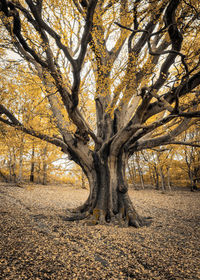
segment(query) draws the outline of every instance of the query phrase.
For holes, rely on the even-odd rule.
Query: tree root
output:
[[[60,216],[61,219],[65,221],[77,221],[85,219],[91,214],[87,211],[81,213],[80,211],[75,212],[74,210],[72,211],[66,211],[66,215],[64,216]]]
[[[110,225],[124,227],[132,226],[136,228],[142,227],[145,226],[149,226],[152,222],[152,217],[142,217],[138,215],[138,214],[134,212],[128,213],[124,216],[120,213],[114,214],[109,218],[111,219],[107,219],[106,213],[104,210],[96,209],[97,208],[86,210],[88,211],[83,211],[83,207],[79,207],[75,209],[70,209],[66,211],[66,215],[64,216],[59,216],[65,221],[79,221],[84,220],[84,224],[91,226],[98,225],[96,224],[103,225]]]

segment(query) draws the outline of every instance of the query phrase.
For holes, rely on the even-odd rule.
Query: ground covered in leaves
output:
[[[163,193],[151,190],[135,191],[130,189],[130,195],[139,213],[145,216],[153,216],[153,222],[151,226],[138,229],[132,228],[122,228],[111,226],[89,226],[74,222],[68,222],[61,220],[66,208],[77,206],[87,198],[88,191],[73,188],[57,186],[26,186],[22,188],[7,184],[1,182],[0,187],[0,280],[42,280],[53,279],[57,280],[90,279],[108,279],[165,280],[196,280],[200,278],[200,192],[192,192],[186,190]]]

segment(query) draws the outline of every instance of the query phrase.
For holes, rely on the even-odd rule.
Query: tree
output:
[[[173,150],[169,148],[156,148],[158,149],[153,149],[152,151],[145,154],[144,151],[142,154],[144,159],[149,166],[149,172],[152,177],[156,187],[156,189],[160,189],[161,184],[161,188],[163,191],[167,189],[171,190],[170,181],[170,168],[172,164],[173,160]],[[159,176],[160,177],[160,185],[159,183]]]
[[[200,180],[200,150],[194,146],[185,146],[183,151],[182,154],[184,165],[184,170],[188,176],[188,177],[190,181],[191,190],[193,191],[197,188],[197,184]],[[188,139],[193,142],[195,143],[199,142],[199,138],[200,134],[199,129],[199,124],[197,121],[189,130],[184,133],[184,140]]]
[[[0,121],[57,146],[81,167],[89,182],[90,194],[85,204],[73,211],[68,211],[66,218],[70,220],[90,217],[93,223],[119,222],[138,227],[145,224],[145,220],[138,215],[128,195],[128,186],[125,175],[127,159],[134,153],[141,150],[171,143],[180,134],[190,126],[192,118],[200,116],[198,109],[199,101],[200,68],[199,57],[199,15],[200,9],[198,1],[172,0],[149,1],[109,0],[90,0],[86,1],[70,0],[64,3],[60,1],[17,0],[9,1],[1,0],[2,27],[8,32],[2,40],[6,41],[9,33],[9,44],[2,44],[1,47],[9,47],[25,60],[24,72],[32,71],[34,79],[38,76],[41,82],[40,86],[41,90],[36,99],[41,102],[45,99],[50,104],[44,108],[47,116],[52,119],[53,132],[46,133],[38,130],[38,125],[33,127],[20,120],[13,110],[8,108],[4,102],[0,105]],[[163,126],[162,135],[158,129]],[[8,94],[9,90],[3,89]]]

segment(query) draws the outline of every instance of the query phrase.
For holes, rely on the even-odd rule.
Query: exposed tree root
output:
[[[110,225],[124,227],[132,226],[136,228],[142,227],[145,226],[149,226],[152,222],[152,218],[150,217],[145,217],[139,216],[136,212],[126,213],[124,216],[124,213],[120,212],[108,218],[107,215],[106,211],[102,210],[96,208],[87,210],[88,211],[83,211],[83,207],[79,207],[75,209],[70,209],[66,211],[66,215],[61,217],[64,221],[79,221],[84,220],[84,224],[89,225]]]
[[[67,210],[66,212],[66,215],[64,216],[59,216],[65,221],[77,221],[82,220],[87,218],[90,214],[87,210],[87,213],[86,211],[81,213],[80,211],[75,212],[75,209],[71,210]]]

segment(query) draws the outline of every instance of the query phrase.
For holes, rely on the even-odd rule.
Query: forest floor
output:
[[[114,280],[127,279],[146,280],[196,280],[200,278],[200,191],[192,192],[188,190],[173,191],[164,193],[152,190],[130,191],[130,195],[139,213],[144,216],[153,216],[153,223],[148,227],[136,228],[123,228],[111,226],[89,226],[74,222],[66,222],[61,219],[67,207],[74,207],[84,202],[88,194],[87,190],[58,186],[26,186],[22,188],[0,182],[0,280],[46,280],[50,279],[61,280],[109,279]]]

